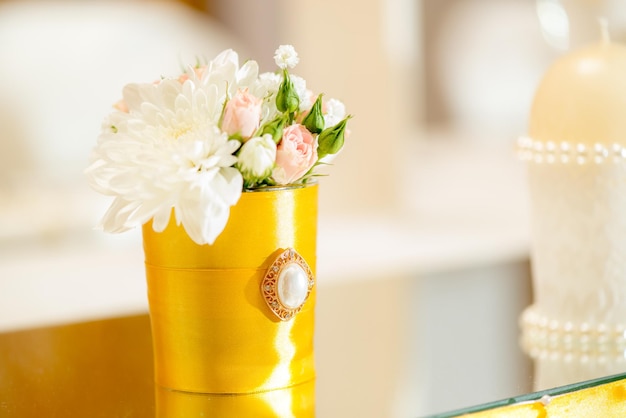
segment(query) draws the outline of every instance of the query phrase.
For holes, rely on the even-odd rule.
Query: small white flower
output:
[[[256,82],[251,85],[250,92],[255,96],[263,99],[262,107],[261,124],[265,122],[273,119],[278,115],[278,111],[276,107],[276,94],[282,80],[281,76],[275,73],[268,73],[270,72],[260,74]]]
[[[325,127],[331,127],[335,125],[345,118],[346,114],[345,105],[340,101],[336,99],[329,99],[325,104],[325,112],[324,117],[325,123]]]
[[[266,134],[261,137],[254,137],[245,142],[238,153],[238,161],[237,166],[243,174],[244,181],[248,184],[253,184],[263,180],[270,176],[276,160],[276,144],[270,134]]]
[[[292,45],[281,45],[275,52],[274,58],[276,63],[279,68],[284,69],[289,68],[293,68],[299,63],[299,58],[297,53]]]
[[[301,77],[294,75],[289,75],[290,79],[299,98],[299,111],[309,110],[312,105],[311,98],[306,86],[306,80]]]
[[[258,79],[251,88],[251,91],[258,97],[265,97],[269,93],[274,94],[278,91],[282,78],[280,75],[272,72],[267,72],[259,75]]]

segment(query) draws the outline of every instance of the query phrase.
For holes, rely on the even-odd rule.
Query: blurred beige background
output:
[[[273,71],[273,52],[280,43],[294,44],[302,59],[294,72],[304,77],[310,87],[342,100],[353,117],[347,145],[321,184],[318,262],[319,295],[317,340],[319,416],[401,417],[423,415],[528,392],[533,367],[517,346],[517,316],[531,300],[528,260],[529,232],[525,173],[514,153],[515,139],[524,133],[534,90],[543,72],[558,54],[600,36],[595,16],[608,16],[613,39],[623,38],[626,8],[615,1],[499,0],[397,0],[285,1],[281,0],[133,1],[0,1],[0,331],[146,311],[140,231],[113,236],[92,230],[110,201],[88,189],[82,173],[99,132],[101,122],[127,82],[149,80],[160,74],[171,74],[199,54],[210,58],[226,47],[259,61],[262,71]]]

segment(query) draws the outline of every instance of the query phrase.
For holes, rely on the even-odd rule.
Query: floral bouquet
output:
[[[180,391],[207,393],[256,393],[293,387],[314,379],[313,333],[316,287],[317,185],[312,180],[319,166],[329,163],[343,147],[348,116],[341,101],[313,94],[302,78],[288,73],[299,61],[293,46],[283,45],[276,50],[275,59],[279,72],[259,74],[257,62],[248,60],[240,68],[237,53],[227,49],[210,62],[189,67],[182,75],[143,84],[129,84],[123,89],[123,98],[105,121],[87,173],[91,184],[99,192],[116,197],[101,223],[105,232],[121,232],[141,224],[142,228],[155,364],[155,380],[159,386]]]
[[[260,74],[256,61],[246,61],[240,68],[237,53],[231,50],[224,51],[208,64],[191,66],[180,76],[160,79],[152,83],[130,84],[124,87],[122,99],[105,121],[87,175],[93,188],[103,194],[116,196],[100,225],[106,232],[122,232],[152,220],[154,231],[161,231],[167,226],[173,209],[177,224],[182,225],[193,241],[199,244],[212,244],[223,230],[228,220],[230,207],[236,204],[244,190],[306,183],[315,175],[317,167],[330,161],[343,147],[347,119],[343,103],[335,99],[324,100],[322,93],[316,97],[306,86],[305,80],[288,72],[300,59],[291,45],[281,45],[273,56],[280,72]]]

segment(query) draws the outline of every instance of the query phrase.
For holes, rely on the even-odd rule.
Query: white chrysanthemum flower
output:
[[[231,140],[217,127],[225,95],[225,81],[245,80],[246,76],[239,77],[241,70],[232,65],[232,56],[206,70],[200,83],[192,77],[183,83],[177,80],[164,80],[157,84],[132,84],[125,87],[123,98],[129,112],[115,111],[110,115],[99,138],[91,164],[87,171],[91,185],[103,194],[117,196],[102,220],[102,228],[109,232],[121,232],[153,220],[153,227],[158,233],[167,227],[173,207],[177,223],[182,224],[190,237],[198,244],[213,243],[227,223],[230,207],[237,202],[242,192],[243,180],[240,172],[232,166],[238,161],[234,154],[240,145],[239,141]]]
[[[340,101],[336,99],[329,99],[324,105],[325,109],[324,116],[325,123],[325,127],[330,127],[335,125],[345,118],[346,114],[345,105]]]
[[[253,60],[246,61],[240,68],[237,53],[229,49],[221,53],[206,65],[200,66],[191,66],[187,67],[185,73],[177,79],[182,83],[187,80],[191,80],[196,85],[209,85],[216,89],[219,97],[226,99],[233,96],[238,89],[249,88],[257,82],[258,76],[258,63]]]
[[[284,69],[289,68],[293,68],[299,63],[299,58],[297,53],[292,45],[281,45],[275,52],[274,58],[276,63],[279,68]]]

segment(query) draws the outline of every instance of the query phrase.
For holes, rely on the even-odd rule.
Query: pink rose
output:
[[[246,90],[238,90],[234,97],[226,104],[222,122],[222,130],[229,135],[239,134],[243,139],[247,139],[251,137],[259,127],[262,109],[261,108],[262,100],[252,95]]]
[[[298,124],[288,126],[284,129],[282,139],[277,148],[276,157],[276,166],[273,172],[273,178],[278,184],[283,185],[292,183],[300,179],[317,161],[317,141],[309,131],[302,125]]]

